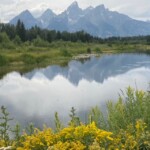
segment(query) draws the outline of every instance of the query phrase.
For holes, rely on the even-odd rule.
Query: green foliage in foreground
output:
[[[148,92],[138,91],[139,90],[134,91],[133,89],[129,87],[126,92],[126,96],[125,98],[120,96],[117,102],[115,103],[111,102],[113,101],[108,101],[107,104],[107,112],[106,114],[102,113],[98,107],[93,108],[90,113],[90,120],[95,122],[98,127],[111,131],[116,132],[120,129],[126,129],[126,127],[130,124],[131,124],[135,125],[137,120],[140,119],[142,119],[148,126],[149,131],[150,129],[150,95]]]
[[[107,111],[104,113],[97,107],[91,109],[89,113],[89,119],[88,123],[84,125],[77,116],[74,108],[71,109],[70,116],[70,120],[67,127],[65,127],[60,120],[57,111],[55,114],[55,122],[56,128],[53,130],[45,126],[42,131],[35,128],[31,123],[22,133],[18,124],[14,127],[10,127],[9,123],[12,119],[10,118],[8,113],[5,107],[1,106],[0,129],[0,146],[11,146],[11,149],[24,150],[22,149],[31,150],[43,150],[47,149],[52,150],[68,150],[72,148],[72,150],[84,150],[88,149],[90,150],[113,149],[127,149],[131,150],[133,149],[142,150],[146,150],[150,149],[150,93],[137,90],[133,90],[133,89],[129,87],[126,92],[125,97],[119,97],[118,101],[114,103],[111,101],[107,102]],[[14,135],[14,138],[10,138],[9,135]]]

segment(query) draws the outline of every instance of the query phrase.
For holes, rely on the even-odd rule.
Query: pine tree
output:
[[[17,34],[24,43],[26,39],[26,30],[24,24],[24,23],[19,20],[18,21],[16,27],[16,32]]]

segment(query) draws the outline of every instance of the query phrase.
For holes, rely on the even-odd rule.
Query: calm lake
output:
[[[105,109],[106,101],[111,100],[115,101],[118,97],[119,94],[123,91],[125,91],[128,86],[131,86],[138,89],[149,90],[150,76],[150,55],[140,54],[119,54],[115,55],[104,55],[99,58],[92,58],[88,60],[84,61],[71,61],[66,67],[62,67],[54,65],[46,68],[32,70],[32,71],[22,75],[17,72],[12,72],[4,76],[0,81],[0,105],[5,105],[13,118],[17,121],[24,125],[28,122],[34,122],[38,127],[45,123],[53,127],[54,114],[57,110],[62,121],[67,124],[69,118],[69,114],[71,107],[75,107],[77,111],[77,115],[81,116],[81,117],[84,122],[87,118],[87,112],[93,107],[97,105],[103,109]]]

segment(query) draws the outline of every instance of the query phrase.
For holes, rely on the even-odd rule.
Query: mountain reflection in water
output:
[[[139,89],[147,90],[150,82],[150,56],[146,55],[132,54],[120,54],[118,55],[105,55],[100,58],[92,58],[82,63],[79,61],[71,61],[67,67],[54,66],[50,66],[46,68],[40,69],[36,69],[32,71],[21,76],[19,73],[15,72],[10,73],[5,76],[0,82],[0,104],[6,106],[13,117],[20,122],[24,124],[31,121],[40,126],[45,123],[52,125],[52,121],[54,118],[54,112],[58,112],[64,123],[68,121],[69,111],[73,106],[77,109],[77,113],[81,116],[83,120],[86,120],[86,115],[90,108],[97,105],[101,107],[105,107],[105,102],[111,99],[116,100],[120,91],[120,89],[125,90],[129,86],[135,87]]]

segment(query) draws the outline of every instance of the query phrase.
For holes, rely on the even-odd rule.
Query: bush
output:
[[[36,58],[33,56],[29,54],[24,54],[21,56],[21,60],[26,64],[36,64]]]
[[[52,129],[45,127],[43,131],[36,129],[35,129],[33,134],[32,135],[28,135],[26,134],[22,135],[22,139],[20,141],[20,147],[14,147],[18,150],[30,149],[35,150],[41,149],[42,150],[46,149],[51,150],[56,150],[60,149],[66,150],[70,149],[75,150],[86,150],[112,149],[127,149],[131,150],[138,149],[144,149],[148,150],[150,147],[150,132],[147,130],[146,125],[142,120],[137,120],[135,125],[129,124],[126,130],[119,129],[119,131],[117,135],[112,132],[107,131],[97,128],[96,124],[93,122],[87,125],[82,124],[76,127],[74,126],[69,126],[63,129],[56,133],[53,132]]]
[[[33,40],[33,45],[37,47],[48,47],[49,45],[49,43],[48,42],[43,40],[38,36],[37,38]]]
[[[70,57],[72,55],[66,50],[65,49],[61,50],[61,52],[62,56],[66,57]]]
[[[6,56],[2,55],[0,55],[0,66],[3,66],[8,64],[8,60]]]
[[[11,42],[8,36],[5,32],[1,32],[3,33],[0,33],[0,43],[2,48],[7,49],[15,49],[15,44],[14,46],[13,42]]]
[[[19,36],[16,36],[14,40],[12,41],[17,45],[21,45],[22,42]]]
[[[27,41],[22,44],[26,47],[31,45],[31,42],[29,41]]]
[[[112,47],[112,44],[110,43],[109,42],[108,47]]]
[[[91,48],[87,48],[87,53],[90,54],[91,54],[92,51]]]
[[[6,43],[10,42],[10,40],[8,36],[5,32],[1,32],[3,33],[0,33],[0,43]]]
[[[131,124],[135,125],[137,120],[141,119],[148,125],[148,129],[150,129],[150,106],[150,94],[147,92],[140,91],[136,91],[130,87],[129,87],[126,92],[126,97],[122,97],[120,96],[119,100],[115,103],[114,103],[111,101],[107,102],[107,114],[103,114],[97,107],[93,108],[92,113],[90,113],[91,122],[92,121],[94,121],[100,123],[99,126],[103,129],[109,130],[115,132],[119,130],[117,129],[126,129],[127,127],[127,125]]]
[[[45,59],[49,58],[45,55],[46,56],[42,55],[44,56],[39,56],[36,58],[36,62],[37,64],[41,64],[43,62],[47,60]]]
[[[14,50],[16,48],[14,44],[15,43],[9,42],[7,43],[3,43],[1,44],[3,49],[10,50]]]
[[[96,49],[95,47],[95,52],[98,53],[102,53],[102,51],[98,46]]]

